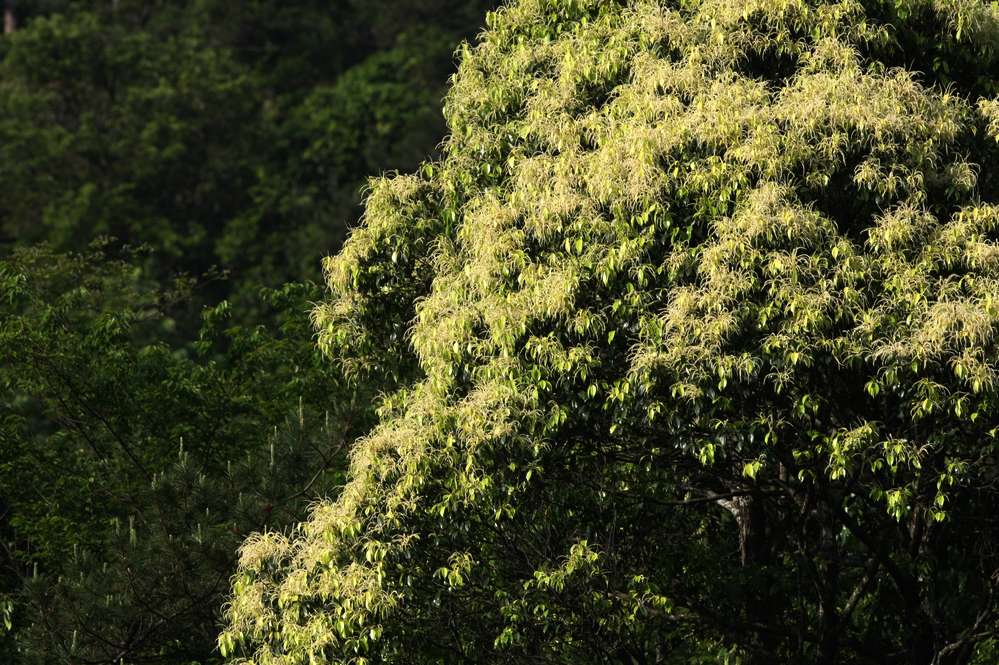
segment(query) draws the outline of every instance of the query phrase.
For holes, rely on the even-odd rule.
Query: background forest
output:
[[[283,528],[302,519],[309,504],[343,483],[347,444],[368,427],[375,384],[348,386],[330,363],[320,361],[307,311],[319,295],[320,259],[337,251],[350,225],[357,221],[367,176],[391,170],[411,170],[436,149],[444,134],[441,103],[459,42],[477,34],[492,3],[485,0],[188,0],[7,0],[7,33],[0,37],[0,618],[0,663],[217,663],[221,613],[240,541],[252,531]]]

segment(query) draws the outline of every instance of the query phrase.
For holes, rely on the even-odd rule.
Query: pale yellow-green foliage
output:
[[[993,99],[983,99],[979,101],[979,109],[982,116],[987,121],[987,130],[990,136],[999,142],[999,98]]]
[[[864,60],[862,53],[890,39],[890,29],[870,22],[860,1],[702,0],[688,3],[519,0],[493,15],[482,43],[465,53],[444,108],[451,132],[444,159],[417,174],[374,181],[363,221],[339,255],[325,262],[331,297],[313,312],[321,347],[353,372],[362,372],[385,343],[370,321],[396,315],[400,334],[394,343],[419,364],[415,382],[385,400],[378,428],[354,446],[348,484],[335,502],[322,503],[294,535],[253,537],[244,545],[222,647],[244,644],[256,664],[364,661],[365,650],[407,598],[406,583],[391,566],[424,537],[410,522],[474,507],[504,514],[504,504],[482,506],[493,481],[478,452],[491,446],[543,447],[565,413],[542,399],[546,383],[585,382],[613,335],[626,336],[629,347],[614,397],[590,394],[599,403],[628,402],[641,390],[691,402],[738,381],[782,389],[803,377],[818,357],[875,363],[889,384],[896,367],[940,365],[951,369],[968,395],[995,388],[999,379],[995,350],[999,304],[999,207],[976,201],[978,173],[961,146],[980,120],[999,141],[999,101],[970,99],[924,82],[916,73]],[[869,422],[827,433],[829,474],[845,476],[859,455],[874,456],[894,466],[918,459],[916,442],[899,441]],[[997,6],[973,0],[912,1],[910,10],[942,16],[958,38],[981,44],[999,38]],[[834,183],[878,203],[876,219],[835,220],[808,195]],[[757,55],[793,63],[793,73],[781,86],[753,75],[744,65]],[[556,581],[600,557],[584,543],[547,572]],[[439,564],[449,585],[460,585],[476,564],[460,553]],[[620,302],[587,304],[592,291],[616,283]],[[941,408],[938,387],[927,379],[923,409]],[[630,330],[609,326],[617,310],[632,312]],[[931,210],[942,195],[956,212],[943,218]],[[563,27],[549,25],[552,12],[568,17]],[[432,574],[415,563],[412,574]]]

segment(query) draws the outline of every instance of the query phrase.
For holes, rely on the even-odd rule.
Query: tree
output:
[[[249,532],[263,528],[281,529],[301,519],[306,505],[341,483],[346,443],[337,423],[305,413],[279,425],[259,445],[248,445],[245,454],[229,463],[223,474],[178,446],[178,459],[145,483],[102,480],[109,485],[91,494],[104,496],[105,532],[91,528],[90,537],[98,543],[73,547],[62,553],[56,565],[36,565],[23,571],[12,605],[19,624],[9,662],[27,665],[59,662],[118,663],[221,663],[215,644],[224,594],[235,563],[237,544]]]
[[[477,27],[488,3],[483,0],[440,0],[435,2],[355,3],[203,0],[187,2],[25,0],[19,7],[24,27],[0,43],[0,174],[5,194],[0,203],[0,242],[23,246],[45,241],[62,251],[83,251],[93,239],[109,235],[122,244],[147,244],[154,249],[143,268],[149,277],[166,282],[181,272],[197,276],[221,267],[231,279],[213,282],[199,302],[205,306],[229,298],[242,322],[254,321],[255,288],[308,279],[323,256],[337,249],[358,209],[360,189],[369,173],[414,168],[444,135],[439,100],[454,68],[452,54],[460,39]],[[182,331],[196,335],[197,319]]]
[[[384,376],[398,386],[380,404],[379,423],[352,453],[350,481],[336,501],[320,504],[294,534],[263,533],[244,543],[221,648],[241,663],[663,663],[778,662],[926,664],[992,662],[997,631],[997,496],[999,225],[999,13],[987,2],[704,0],[683,3],[520,0],[490,15],[481,43],[465,50],[445,106],[450,134],[442,156],[413,174],[374,182],[362,224],[327,267],[331,296],[314,311],[321,348],[355,377]]]
[[[250,532],[266,527],[280,529],[304,518],[306,505],[342,485],[348,443],[364,428],[370,411],[366,394],[350,388],[320,360],[305,313],[319,291],[314,285],[292,284],[259,293],[260,311],[270,315],[255,327],[234,326],[227,302],[205,312],[200,336],[193,344],[168,342],[173,310],[184,309],[189,284],[163,290],[145,280],[136,262],[106,256],[107,247],[84,255],[64,255],[39,248],[20,250],[0,262],[0,532],[0,605],[10,625],[0,632],[0,658],[11,663],[218,662],[215,645],[224,593],[235,564],[236,545]]]
[[[281,529],[302,519],[308,502],[338,491],[348,442],[367,427],[374,384],[347,388],[337,370],[321,364],[306,311],[321,293],[305,279],[342,242],[368,172],[416,168],[445,130],[439,103],[458,41],[477,29],[488,0],[301,1],[18,0],[16,34],[0,38],[0,467],[0,663],[216,662],[222,592],[234,567],[235,545],[253,529]]]

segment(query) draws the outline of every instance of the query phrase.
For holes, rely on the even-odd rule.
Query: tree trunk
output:
[[[818,664],[823,665],[837,665],[839,659],[841,620],[837,603],[839,594],[840,570],[840,556],[834,531],[828,525],[822,528],[821,543],[822,558],[826,565],[823,571],[824,583],[820,589]]]
[[[4,0],[4,26],[3,30],[4,34],[11,34],[16,30],[17,26],[16,15],[14,9],[14,0]]]
[[[719,500],[719,504],[726,508],[735,517],[739,530],[741,565],[749,570],[753,583],[746,597],[746,618],[757,631],[759,642],[759,652],[751,655],[749,664],[769,664],[777,661],[780,641],[774,634],[776,614],[774,604],[773,591],[767,577],[769,573],[768,568],[771,561],[771,545],[768,538],[766,510],[760,496],[741,496],[728,500]]]

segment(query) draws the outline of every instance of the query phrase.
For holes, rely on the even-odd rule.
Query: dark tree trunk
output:
[[[735,517],[739,530],[739,542],[742,567],[749,573],[751,587],[747,590],[745,611],[747,620],[759,635],[759,651],[750,656],[750,665],[769,664],[777,661],[780,641],[776,634],[775,601],[768,577],[772,546],[769,540],[766,510],[761,496],[740,496],[728,501],[718,501]]]
[[[913,621],[912,647],[910,653],[910,663],[913,665],[933,665],[936,655],[934,645],[934,629],[932,623],[917,613],[917,618]]]

